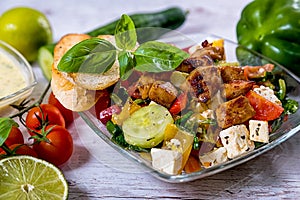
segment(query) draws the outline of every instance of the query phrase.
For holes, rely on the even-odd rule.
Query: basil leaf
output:
[[[121,51],[123,52],[119,52],[118,58],[120,69],[120,76],[122,80],[126,80],[130,75],[132,71],[133,67],[134,69],[134,64],[133,60],[132,55],[131,53],[126,51]]]
[[[162,42],[154,41],[150,41],[140,45],[134,53],[136,65],[135,69],[140,71],[151,72],[157,72],[170,71],[174,69],[179,66],[180,63],[185,59],[189,57],[189,54],[178,48],[169,44],[164,43]]]
[[[114,63],[116,59],[116,49],[110,42],[103,39],[97,38],[90,38],[79,43],[75,45],[64,54],[57,67],[59,71],[70,73],[75,73],[79,72],[84,73],[91,73],[95,74],[107,72],[111,68]]]
[[[137,40],[137,36],[134,23],[131,18],[127,15],[123,14],[118,22],[116,26],[115,33],[116,46],[123,50],[131,50],[136,46]]]
[[[12,128],[12,126],[18,126],[18,125],[13,119],[9,118],[0,118],[0,146],[2,146],[8,137],[10,132]]]

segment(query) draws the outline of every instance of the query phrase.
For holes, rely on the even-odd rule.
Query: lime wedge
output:
[[[68,198],[68,185],[65,178],[62,173],[57,167],[52,164],[40,159],[35,158],[30,156],[14,156],[10,157],[0,160],[0,199],[12,200],[19,199],[24,199],[28,200],[35,199],[46,199],[59,200]]]

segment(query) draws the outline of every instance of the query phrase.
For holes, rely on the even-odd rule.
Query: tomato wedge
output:
[[[285,109],[281,106],[268,100],[255,92],[251,90],[246,95],[247,99],[248,98],[251,105],[253,107],[256,112],[255,117],[254,115],[253,119],[268,121],[274,120],[280,117],[280,116],[284,110]]]

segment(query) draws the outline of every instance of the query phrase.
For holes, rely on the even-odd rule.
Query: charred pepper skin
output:
[[[246,47],[274,60],[299,76],[300,76],[300,2],[297,0],[254,0],[245,7],[242,12],[236,28],[237,39],[239,44]]]

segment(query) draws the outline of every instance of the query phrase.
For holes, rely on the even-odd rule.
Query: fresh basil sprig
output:
[[[137,45],[137,36],[135,26],[133,22],[129,16],[124,14],[119,21],[115,30],[115,46],[108,41],[97,38],[91,38],[78,43],[65,53],[58,65],[58,70],[70,73],[78,73],[76,72],[84,73],[101,74],[109,70],[115,62],[117,57],[120,67],[120,76],[122,80],[127,79],[133,69],[145,72],[159,72],[170,71],[176,68],[185,59],[189,57],[189,54],[174,46],[166,43],[154,41],[149,41],[140,45],[136,50],[135,48]]]
[[[116,46],[121,49],[124,50],[131,50],[136,46],[137,42],[137,36],[134,23],[131,18],[127,15],[123,14],[121,17],[121,18],[116,26],[115,33]]]
[[[74,46],[64,54],[59,63],[57,67],[59,71],[70,73],[75,73],[79,72],[84,73],[100,74],[106,72],[111,68],[115,61],[117,52],[115,46],[108,41],[103,39],[97,38],[91,38],[82,41]]]
[[[166,43],[155,41],[150,41],[140,45],[134,53],[135,59],[136,64],[135,69],[140,71],[149,72],[157,72],[170,71],[176,68],[184,59],[188,58],[189,54],[185,52],[180,49]]]
[[[119,53],[118,58],[120,69],[120,76],[122,80],[126,80],[131,74],[132,70],[134,67],[134,63],[133,56],[130,52],[124,51],[120,52]]]

